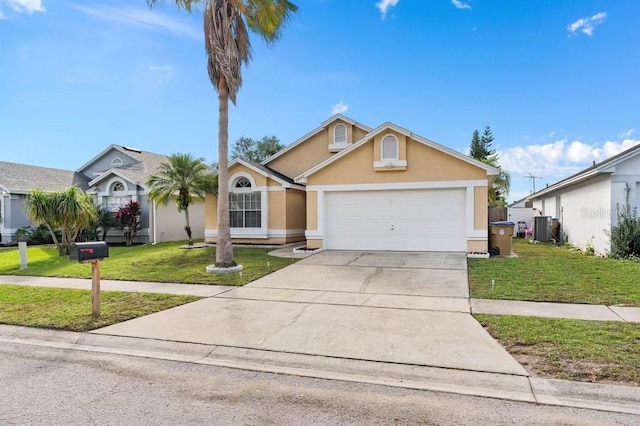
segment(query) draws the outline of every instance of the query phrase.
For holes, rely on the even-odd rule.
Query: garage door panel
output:
[[[325,199],[326,203],[325,245],[331,249],[384,250],[413,250],[466,251],[466,198],[464,189],[452,189],[436,190],[423,190],[367,191],[326,193]]]

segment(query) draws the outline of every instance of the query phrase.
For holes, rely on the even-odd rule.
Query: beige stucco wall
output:
[[[308,191],[306,195],[306,218],[307,230],[318,230],[318,199],[316,191]]]
[[[268,229],[286,229],[286,192],[284,191],[268,192]]]
[[[317,240],[306,240],[306,247],[309,249],[317,249],[323,247],[323,240],[319,239]]]
[[[205,199],[205,229],[217,229],[217,197],[213,195],[207,195]]]
[[[368,132],[361,128],[357,126],[352,126],[352,132],[353,137],[350,141],[350,142],[354,143],[359,141],[360,140],[365,137]]]
[[[474,187],[474,230],[488,230],[488,187]]]
[[[487,253],[488,247],[488,241],[486,240],[468,240],[467,243],[467,252],[483,253]]]
[[[267,186],[269,179],[265,176],[241,164],[236,163],[229,169],[228,174],[230,181],[235,174],[241,172],[249,174],[254,180],[256,185],[260,187]]]
[[[167,205],[157,205],[156,210],[156,225],[155,234],[156,242],[175,241],[187,240],[187,235],[184,229],[186,224],[184,212],[178,212],[175,200],[175,198],[170,200]],[[190,224],[192,231],[192,235],[194,239],[204,239],[205,217],[205,204],[203,200],[195,199],[189,207]],[[153,227],[149,232],[153,234]],[[154,239],[152,234],[151,239]]]
[[[344,124],[347,129],[347,142],[350,143],[356,142],[365,136],[367,132],[357,126],[350,124],[338,119],[330,123],[322,130],[270,162],[266,165],[271,168],[289,177],[294,178],[335,154],[329,150],[329,145],[333,143],[333,135],[334,129],[337,124]]]
[[[286,229],[306,229],[306,195],[304,191],[296,190],[291,190],[285,191],[286,197]]]
[[[294,178],[300,174],[333,155],[328,149],[328,134],[329,130],[325,129],[292,149],[281,155],[267,164],[272,169],[289,177]]]
[[[384,172],[374,171],[373,161],[379,159],[379,147],[374,156],[375,143],[366,143],[348,155],[309,176],[307,185],[363,184],[372,183],[390,183],[430,181],[467,180],[487,180],[487,175],[485,170],[408,138],[406,146],[407,169],[400,171]]]

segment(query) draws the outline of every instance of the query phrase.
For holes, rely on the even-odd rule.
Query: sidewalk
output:
[[[160,283],[129,281],[109,280],[101,279],[99,288],[103,291],[112,291],[135,292],[158,293],[181,295],[188,295],[204,297],[213,297],[237,287],[229,286],[205,285],[173,283]],[[20,276],[0,275],[0,284],[12,284],[39,287],[52,287],[91,290],[91,279],[65,278],[42,277],[32,276]]]
[[[640,323],[640,308],[634,307],[628,307],[597,305],[541,302],[516,301],[512,300],[471,299],[471,314],[477,314],[531,316],[549,318],[561,318],[582,320],[605,321],[618,321],[636,323]]]
[[[636,323],[640,323],[640,307],[628,307],[597,305],[504,300],[482,299],[470,299],[470,313],[477,314],[532,316],[550,318],[559,318],[600,321],[614,321]],[[113,291],[163,293],[181,295],[191,295],[203,297],[215,297],[234,289],[242,289],[242,287],[169,283],[159,283],[107,280],[101,280],[101,290]],[[87,279],[0,275],[0,284],[12,284],[32,286],[84,289],[91,289],[91,280]],[[405,309],[429,310],[466,311],[467,299],[447,298],[421,298],[412,295],[413,299],[424,300],[425,303],[407,305]],[[441,303],[445,308],[435,307],[436,303]],[[401,308],[396,303],[395,308]],[[351,304],[343,302],[338,304]],[[465,307],[461,308],[462,303]]]

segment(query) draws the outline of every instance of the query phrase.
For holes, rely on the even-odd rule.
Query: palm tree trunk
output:
[[[185,221],[186,223],[185,230],[188,236],[188,244],[189,246],[193,245],[192,233],[191,231],[189,215],[188,208],[184,208],[185,217]]]
[[[235,266],[233,248],[231,243],[230,226],[229,200],[228,187],[228,104],[229,94],[226,80],[221,75],[218,89],[219,107],[219,126],[218,159],[219,164],[218,173],[217,221],[216,267],[228,267]]]

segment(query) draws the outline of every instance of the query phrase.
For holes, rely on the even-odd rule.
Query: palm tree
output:
[[[498,157],[494,155],[482,161],[486,164],[496,167],[499,171],[499,173],[494,182],[488,190],[488,199],[490,207],[496,207],[500,201],[504,201],[508,195],[510,190],[510,177],[509,173],[502,169],[498,162]]]
[[[219,104],[218,149],[219,172],[218,177],[218,191],[216,260],[215,265],[222,268],[236,266],[231,242],[228,185],[228,106],[229,98],[235,105],[237,93],[242,83],[242,67],[251,60],[251,45],[249,35],[249,30],[257,34],[266,42],[270,44],[278,40],[283,26],[293,13],[297,12],[297,6],[288,0],[172,0],[176,5],[189,11],[197,4],[204,3],[204,26],[205,44],[208,60],[208,73],[212,84],[217,91]],[[160,0],[147,0],[148,4],[152,7]]]
[[[171,197],[175,196],[178,211],[185,213],[185,228],[188,238],[188,244],[193,245],[188,209],[194,196],[204,198],[205,194],[211,192],[211,179],[212,175],[209,168],[204,164],[205,158],[195,158],[190,154],[175,153],[168,157],[168,163],[161,163],[157,173],[149,177],[147,184],[150,188],[149,198],[166,205]]]
[[[106,241],[107,234],[110,229],[116,226],[116,222],[113,213],[107,209],[96,205],[96,209],[97,217],[96,226],[102,229],[101,241]]]
[[[45,225],[49,231],[60,255],[68,255],[70,246],[77,238],[79,231],[88,226],[97,219],[94,201],[92,197],[73,185],[66,190],[58,192],[45,192],[41,190],[34,190],[26,197],[24,206],[27,216],[34,222]],[[58,240],[54,229],[61,229],[61,240]]]

